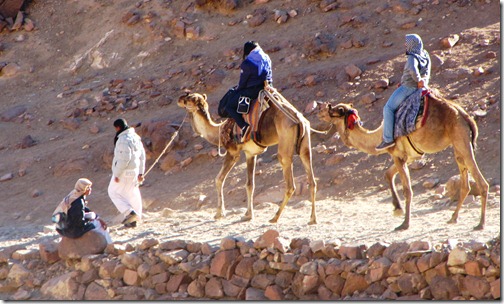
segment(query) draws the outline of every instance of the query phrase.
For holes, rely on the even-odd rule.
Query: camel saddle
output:
[[[428,98],[430,91],[426,89],[418,89],[406,98],[400,105],[395,113],[394,134],[394,140],[401,136],[406,136],[414,131],[418,128],[424,126],[428,115]]]
[[[262,146],[258,143],[261,139],[260,128],[264,114],[269,107],[269,101],[264,98],[258,98],[252,101],[251,100],[249,111],[247,114],[242,114],[244,119],[250,126],[250,131],[241,142],[241,130],[232,118],[228,118],[225,122],[221,129],[221,133],[222,143],[225,145],[231,141],[235,141],[237,143],[246,142],[252,139],[257,145]],[[259,96],[264,96],[264,94],[259,94]]]

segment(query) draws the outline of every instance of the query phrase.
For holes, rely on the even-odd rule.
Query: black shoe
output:
[[[124,227],[129,228],[133,228],[137,226],[137,222],[135,221],[133,222],[132,222],[124,224]]]
[[[122,222],[122,224],[126,224],[130,223],[135,222],[138,220],[138,215],[133,211],[131,211],[125,218]]]
[[[377,147],[376,145],[376,150],[384,150],[392,147],[395,146],[395,142],[388,142],[382,141]]]

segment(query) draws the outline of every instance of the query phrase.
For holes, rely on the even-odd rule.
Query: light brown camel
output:
[[[253,194],[255,186],[254,176],[257,156],[265,151],[270,146],[278,145],[278,159],[282,167],[286,188],[283,200],[277,212],[270,222],[276,223],[288,201],[294,193],[295,189],[293,174],[293,156],[297,149],[307,175],[311,197],[312,209],[309,224],[317,224],[315,204],[316,183],[313,171],[309,120],[303,118],[300,123],[296,123],[291,120],[275,106],[271,105],[265,114],[260,131],[261,138],[258,145],[251,140],[238,144],[233,141],[227,142],[224,146],[227,152],[224,157],[224,162],[216,178],[216,185],[218,196],[218,206],[215,218],[217,219],[225,216],[223,189],[224,183],[228,174],[240,158],[240,151],[244,152],[246,158],[247,176],[246,189],[248,198],[247,211],[241,220],[250,220],[254,219],[253,206]],[[190,115],[193,130],[212,144],[219,145],[221,127],[225,122],[215,123],[209,114],[206,94],[190,93],[179,98],[178,106],[186,109]]]
[[[428,114],[424,127],[419,127],[420,122],[417,122],[417,130],[406,136],[399,137],[395,141],[396,145],[384,151],[378,151],[374,148],[382,141],[383,124],[375,130],[367,130],[357,123],[351,130],[348,125],[348,118],[360,120],[356,111],[351,104],[341,103],[335,106],[325,102],[319,106],[320,110],[318,114],[319,119],[333,124],[345,145],[366,153],[376,155],[384,153],[390,153],[394,163],[386,172],[385,176],[391,190],[394,208],[394,214],[399,216],[403,214],[395,187],[395,176],[399,173],[406,203],[406,212],[404,222],[394,230],[403,230],[409,228],[410,212],[410,207],[413,195],[408,164],[422,156],[419,152],[430,153],[435,153],[443,150],[450,146],[453,146],[455,158],[459,169],[461,178],[460,195],[456,209],[448,223],[456,223],[461,206],[469,192],[468,171],[474,178],[481,197],[481,216],[480,223],[473,229],[478,230],[484,229],[487,197],[489,186],[479,169],[476,162],[473,149],[476,145],[478,130],[476,123],[463,108],[456,104],[443,98],[436,92],[432,92],[429,101]]]

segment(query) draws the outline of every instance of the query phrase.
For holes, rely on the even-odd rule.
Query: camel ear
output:
[[[207,100],[207,96],[204,92],[202,95],[204,100],[206,101]]]

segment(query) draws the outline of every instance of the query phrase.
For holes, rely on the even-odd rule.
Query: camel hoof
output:
[[[215,221],[216,220],[220,219],[224,217],[223,213],[217,213],[214,217]]]
[[[457,223],[457,219],[452,219],[454,218],[451,219],[446,223],[451,224],[456,224]]]
[[[393,212],[393,216],[397,217],[401,217],[404,216],[404,211],[400,208],[396,209]]]
[[[312,220],[307,224],[310,225],[316,225],[317,224],[317,220]]]
[[[278,219],[279,218],[272,218],[272,219],[268,221],[271,223],[277,223]]]
[[[406,230],[409,228],[409,225],[405,224],[403,224],[395,228],[395,231],[399,231]]]
[[[483,230],[484,229],[484,225],[482,224],[480,224],[476,226],[472,229],[477,230]]]

